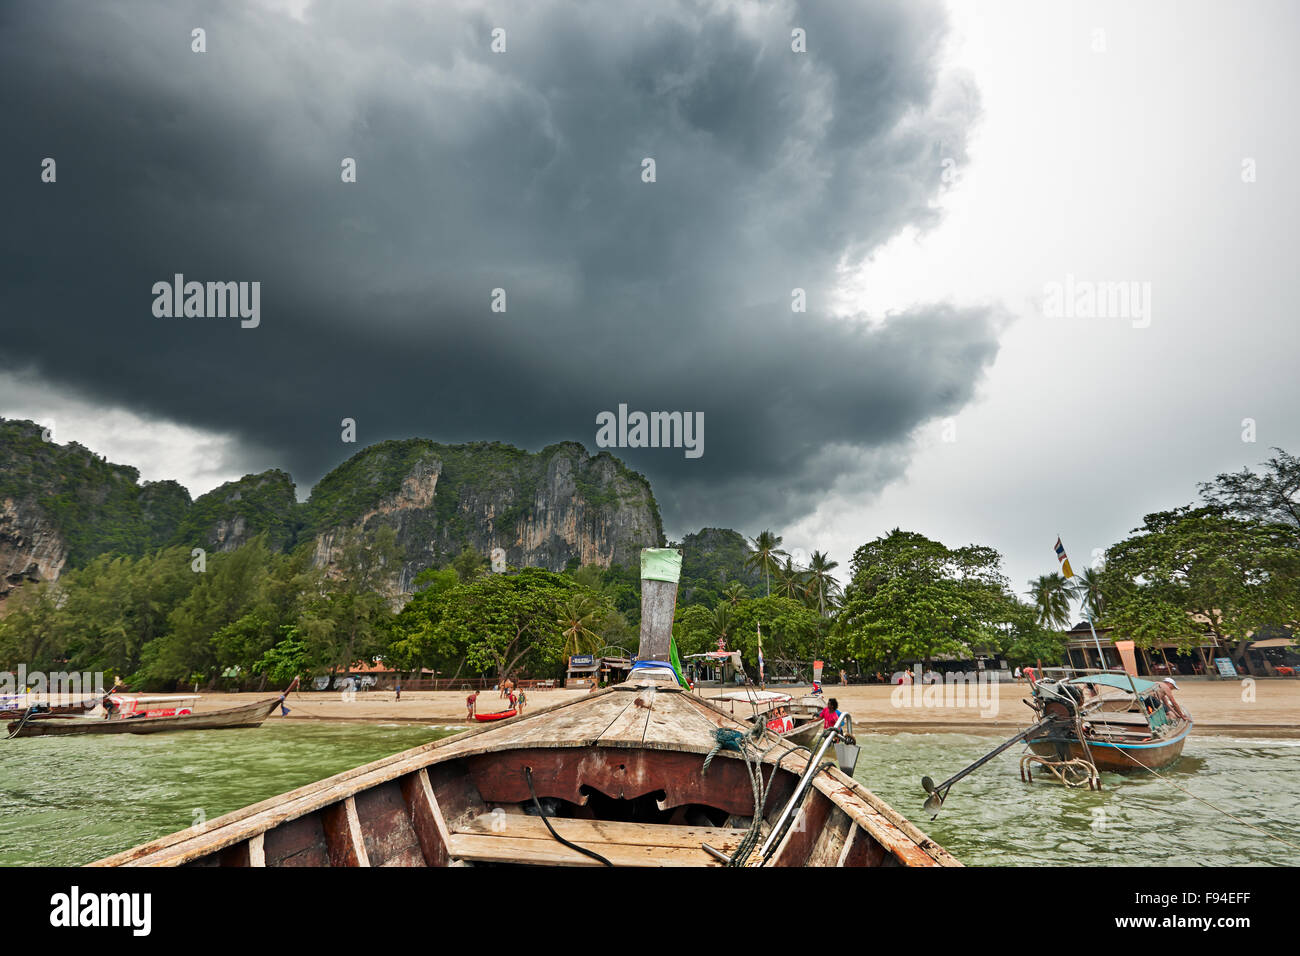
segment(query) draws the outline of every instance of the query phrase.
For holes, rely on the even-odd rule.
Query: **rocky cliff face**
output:
[[[300,517],[294,481],[285,471],[271,470],[226,483],[195,500],[179,523],[172,541],[217,552],[232,552],[260,533],[266,533],[268,547],[278,550],[291,546],[296,540]]]
[[[0,501],[0,601],[23,582],[57,579],[67,559],[67,548],[64,539],[40,509],[21,505],[11,497]]]
[[[499,443],[448,446],[419,440],[381,443],[360,453],[318,482],[307,505],[309,531],[315,535],[317,564],[334,563],[343,532],[356,528],[371,532],[382,526],[393,527],[405,559],[393,582],[396,590],[408,591],[419,571],[448,563],[465,546],[484,555],[498,554],[509,565],[562,569],[571,561],[586,564],[637,563],[640,549],[661,544],[663,537],[659,512],[647,481],[605,452],[593,457],[578,443],[560,443],[533,454]],[[369,489],[369,501],[355,492]]]
[[[311,541],[319,566],[336,562],[341,537],[350,530],[392,527],[405,556],[391,583],[394,592],[408,592],[417,573],[447,563],[466,547],[488,557],[497,550],[508,565],[561,569],[569,563],[637,565],[641,548],[664,543],[660,515],[648,482],[606,452],[592,457],[580,443],[561,443],[533,453],[499,443],[444,445],[421,439],[384,442],[361,451],[318,481],[307,504],[298,504],[293,479],[284,471],[269,471],[230,482],[194,500],[175,482],[139,483],[136,469],[110,463],[77,444],[54,444],[35,423],[0,420],[0,601],[23,581],[49,580],[106,552],[136,555],[164,546],[200,547],[217,552],[234,550],[262,532],[272,548],[286,550]]]

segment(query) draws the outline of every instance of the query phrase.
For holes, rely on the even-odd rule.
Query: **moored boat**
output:
[[[112,716],[74,716],[44,713],[27,713],[21,719],[8,724],[10,737],[61,736],[84,734],[105,734],[124,733],[141,734],[176,731],[253,727],[260,726],[284,700],[284,694],[241,705],[207,712],[196,712],[187,707],[167,708],[172,713],[152,713],[148,711],[120,712]]]
[[[958,861],[862,785],[823,761],[838,729],[812,755],[691,692],[671,663],[671,630],[681,553],[654,548],[643,554],[641,643],[637,661],[625,682],[582,697],[505,719],[356,768],[211,821],[203,829],[181,831],[100,861],[97,865],[373,866],[528,865],[695,866],[742,865],[874,866],[954,866]]]
[[[1008,748],[1023,741],[1027,749],[1020,763],[1021,778],[1032,783],[1034,768],[1044,769],[1065,785],[1100,789],[1100,773],[1163,769],[1178,760],[1194,724],[1190,717],[1181,718],[1168,712],[1153,683],[1121,671],[1089,671],[1066,677],[1073,669],[1047,669],[1045,673],[1062,675],[1033,680],[1031,699],[1027,700],[1038,721],[937,786],[928,776],[921,783],[928,795],[925,810],[937,815],[952,785]]]

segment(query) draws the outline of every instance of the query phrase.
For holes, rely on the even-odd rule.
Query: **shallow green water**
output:
[[[860,735],[862,753],[855,776],[967,865],[1190,865],[1195,866],[1300,865],[1300,853],[1233,821],[1148,773],[1102,774],[1102,791],[1070,790],[1036,773],[1032,784],[1019,781],[1020,748],[1015,746],[954,785],[939,816],[932,822],[921,808],[926,796],[919,783],[924,774],[941,782],[993,748],[996,738],[955,734]],[[1181,760],[1160,773],[1189,792],[1300,846],[1300,741],[1208,737],[1190,737]]]
[[[164,734],[36,738],[0,741],[0,865],[71,865],[89,862],[194,824],[200,811],[207,820],[350,768],[456,732],[436,725],[271,720],[261,727]]]
[[[260,729],[205,731],[147,736],[78,737],[0,741],[0,865],[68,865],[88,862],[193,824],[200,809],[208,819],[349,768],[456,732],[436,725],[271,720]],[[863,735],[857,777],[967,864],[1202,865],[1300,864],[1300,854],[1233,822],[1150,775],[1104,775],[1102,792],[1070,790],[1044,780],[1025,785],[1018,779],[1019,748],[1013,748],[953,787],[941,816],[931,823],[922,811],[921,775],[944,779],[991,748],[995,738],[956,734]],[[1268,740],[1194,737],[1169,777],[1195,794],[1300,845],[1300,740]]]

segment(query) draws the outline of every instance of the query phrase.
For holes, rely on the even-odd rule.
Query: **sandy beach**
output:
[[[852,715],[857,732],[950,732],[1008,734],[1030,723],[1031,711],[1021,700],[1029,695],[1026,685],[985,685],[983,699],[976,699],[973,689],[967,700],[945,699],[917,685],[902,688],[879,685],[823,685],[827,697],[833,697]],[[1284,679],[1249,681],[1214,680],[1180,680],[1176,697],[1196,722],[1196,733],[1265,737],[1300,737],[1300,681]],[[361,691],[348,700],[339,692],[295,692],[289,696],[290,720],[349,720],[373,722],[411,721],[450,726],[466,725],[465,691],[404,691],[399,702],[392,691]],[[267,693],[203,694],[195,709],[215,709],[271,695]],[[557,690],[528,691],[529,709],[537,709],[583,696],[585,691]],[[478,700],[479,713],[505,710],[507,703],[494,691],[483,691]],[[796,696],[809,688],[773,687]],[[702,688],[699,692],[706,698],[718,695],[718,688]],[[735,705],[738,717],[746,705]]]

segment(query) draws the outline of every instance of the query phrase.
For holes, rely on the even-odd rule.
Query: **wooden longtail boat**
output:
[[[1026,701],[1038,718],[1036,722],[942,783],[936,785],[927,775],[921,785],[929,795],[924,807],[936,816],[953,784],[1010,747],[1023,741],[1028,749],[1019,766],[1022,779],[1032,782],[1035,766],[1046,770],[1067,786],[1100,788],[1100,772],[1124,773],[1143,769],[1156,770],[1169,766],[1179,758],[1194,724],[1190,718],[1175,718],[1153,692],[1156,685],[1123,672],[1090,670],[1076,677],[1059,676],[1034,680],[1031,699]],[[1044,673],[1075,671],[1053,668]]]
[[[1168,766],[1180,757],[1194,721],[1174,718],[1151,693],[1156,684],[1123,674],[1101,672],[1059,680],[1045,679],[1035,683],[1033,704],[1040,717],[1058,717],[1042,734],[1026,741],[1033,754],[1059,761],[1084,760],[1093,764],[1098,771],[1125,772],[1143,768],[1158,769]],[[1085,688],[1094,688],[1098,695],[1089,697]]]
[[[214,711],[157,716],[80,717],[60,715],[34,714],[24,720],[13,721],[7,725],[10,735],[18,737],[52,736],[125,733],[140,734],[177,731],[250,727],[258,727],[285,699],[281,696]]]
[[[954,858],[871,792],[821,760],[825,747],[816,756],[749,724],[687,690],[668,662],[680,552],[653,549],[643,554],[641,647],[637,663],[625,683],[390,756],[210,821],[203,829],[178,832],[100,861],[102,866],[432,866],[500,864],[658,866],[717,866],[737,855],[733,863],[826,866],[956,866]],[[747,749],[748,754],[720,748],[725,739]],[[761,800],[751,771],[760,772]]]

